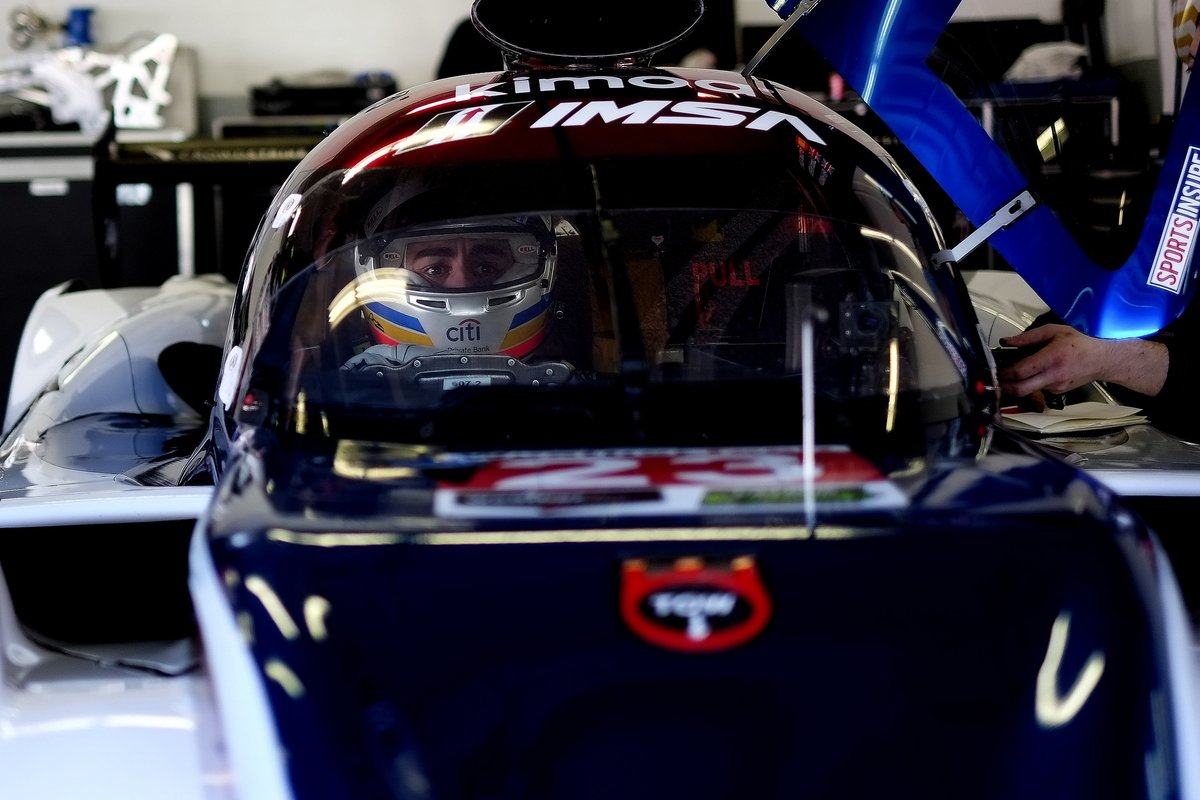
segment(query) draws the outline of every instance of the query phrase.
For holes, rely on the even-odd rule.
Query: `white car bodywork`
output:
[[[177,415],[189,410],[167,387],[155,365],[158,354],[171,343],[183,341],[222,346],[234,288],[220,276],[210,275],[194,278],[174,277],[161,286],[68,292],[66,283],[48,290],[35,305],[26,324],[17,353],[3,428],[9,432],[20,414],[37,398],[34,414],[41,416],[47,426],[87,413],[107,411]],[[49,382],[56,379],[58,388],[39,398]]]
[[[47,534],[75,526],[197,519],[209,502],[212,487],[142,486],[119,475],[62,468],[42,458],[39,434],[52,426],[95,413],[120,412],[200,419],[165,383],[156,365],[158,352],[179,340],[222,345],[233,292],[231,284],[217,276],[169,279],[162,287],[68,292],[64,284],[45,293],[29,318],[18,353],[0,453],[0,474],[18,475],[25,489],[6,493],[0,504],[0,528],[47,528]],[[206,670],[197,667],[197,642],[137,643],[74,649],[55,647],[31,639],[16,619],[6,578],[0,570],[0,767],[4,796],[29,800],[86,797],[108,800],[143,798],[214,800],[233,796]]]
[[[200,424],[203,418],[170,388],[158,366],[158,356],[171,344],[186,342],[222,347],[234,291],[232,285],[220,276],[169,279],[161,287],[67,292],[65,284],[47,291],[36,304],[25,326],[16,360],[0,453],[0,469],[18,470],[28,486],[25,496],[58,495],[66,505],[57,512],[46,511],[52,505],[39,498],[37,515],[59,513],[69,520],[73,512],[66,510],[87,492],[86,503],[96,505],[80,518],[95,521],[95,513],[125,515],[128,509],[105,512],[112,500],[119,506],[127,501],[121,498],[131,486],[117,476],[69,469],[46,462],[39,450],[40,437],[48,428],[93,414],[120,413],[161,416]],[[210,491],[163,487],[157,499],[146,499],[146,514],[178,518],[198,515]],[[20,496],[9,495],[0,511],[0,525],[31,524],[16,521],[22,505]],[[146,493],[146,487],[132,487],[139,496]]]
[[[207,679],[202,672],[163,676],[41,648],[24,636],[12,612],[6,585],[0,572],[0,735],[0,773],[3,777],[5,796],[30,800],[87,797],[102,800],[132,800],[136,798],[176,798],[180,800],[218,800],[232,796]]]
[[[980,270],[963,273],[985,339],[990,347],[997,347],[1001,338],[1011,336],[1028,328],[1038,316],[1048,311],[1048,307],[1033,291],[1028,284],[1017,272],[1010,270]]]

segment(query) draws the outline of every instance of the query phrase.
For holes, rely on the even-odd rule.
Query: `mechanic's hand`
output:
[[[1043,390],[1057,394],[1061,394],[1094,381],[1104,379],[1113,342],[1094,338],[1084,334],[1067,325],[1048,324],[999,340],[1003,346],[1040,348],[1026,357],[1007,366],[998,368],[997,373],[1003,393],[1018,397],[1024,397]]]

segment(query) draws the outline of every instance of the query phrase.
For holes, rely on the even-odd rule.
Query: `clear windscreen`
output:
[[[817,397],[850,425],[864,413],[878,432],[891,433],[905,424],[954,419],[961,409],[963,373],[939,298],[916,247],[899,224],[885,230],[820,216],[764,210],[653,208],[610,211],[543,209],[515,214],[435,220],[350,241],[324,254],[289,282],[276,309],[277,318],[292,320],[285,386],[289,425],[311,431],[357,423],[382,436],[394,422],[406,437],[463,439],[591,443],[593,437],[669,442],[735,441],[773,419],[753,440],[798,440],[805,363]]]

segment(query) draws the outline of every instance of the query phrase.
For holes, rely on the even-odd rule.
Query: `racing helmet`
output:
[[[400,289],[381,293],[362,305],[372,338],[378,344],[408,346],[427,353],[502,354],[520,358],[532,352],[546,336],[556,262],[555,238],[550,218],[538,215],[459,219],[391,228],[383,215],[371,213],[365,238],[355,246],[355,270],[360,284],[380,280]]]

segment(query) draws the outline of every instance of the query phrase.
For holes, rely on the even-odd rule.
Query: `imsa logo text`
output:
[[[530,125],[531,128],[576,127],[595,121],[628,125],[682,125],[732,127],[743,127],[748,130],[769,131],[780,126],[789,127],[810,143],[825,144],[824,140],[798,116],[773,109],[761,109],[755,106],[716,102],[688,101],[644,100],[625,105],[606,100],[585,102],[573,101],[560,103]]]

